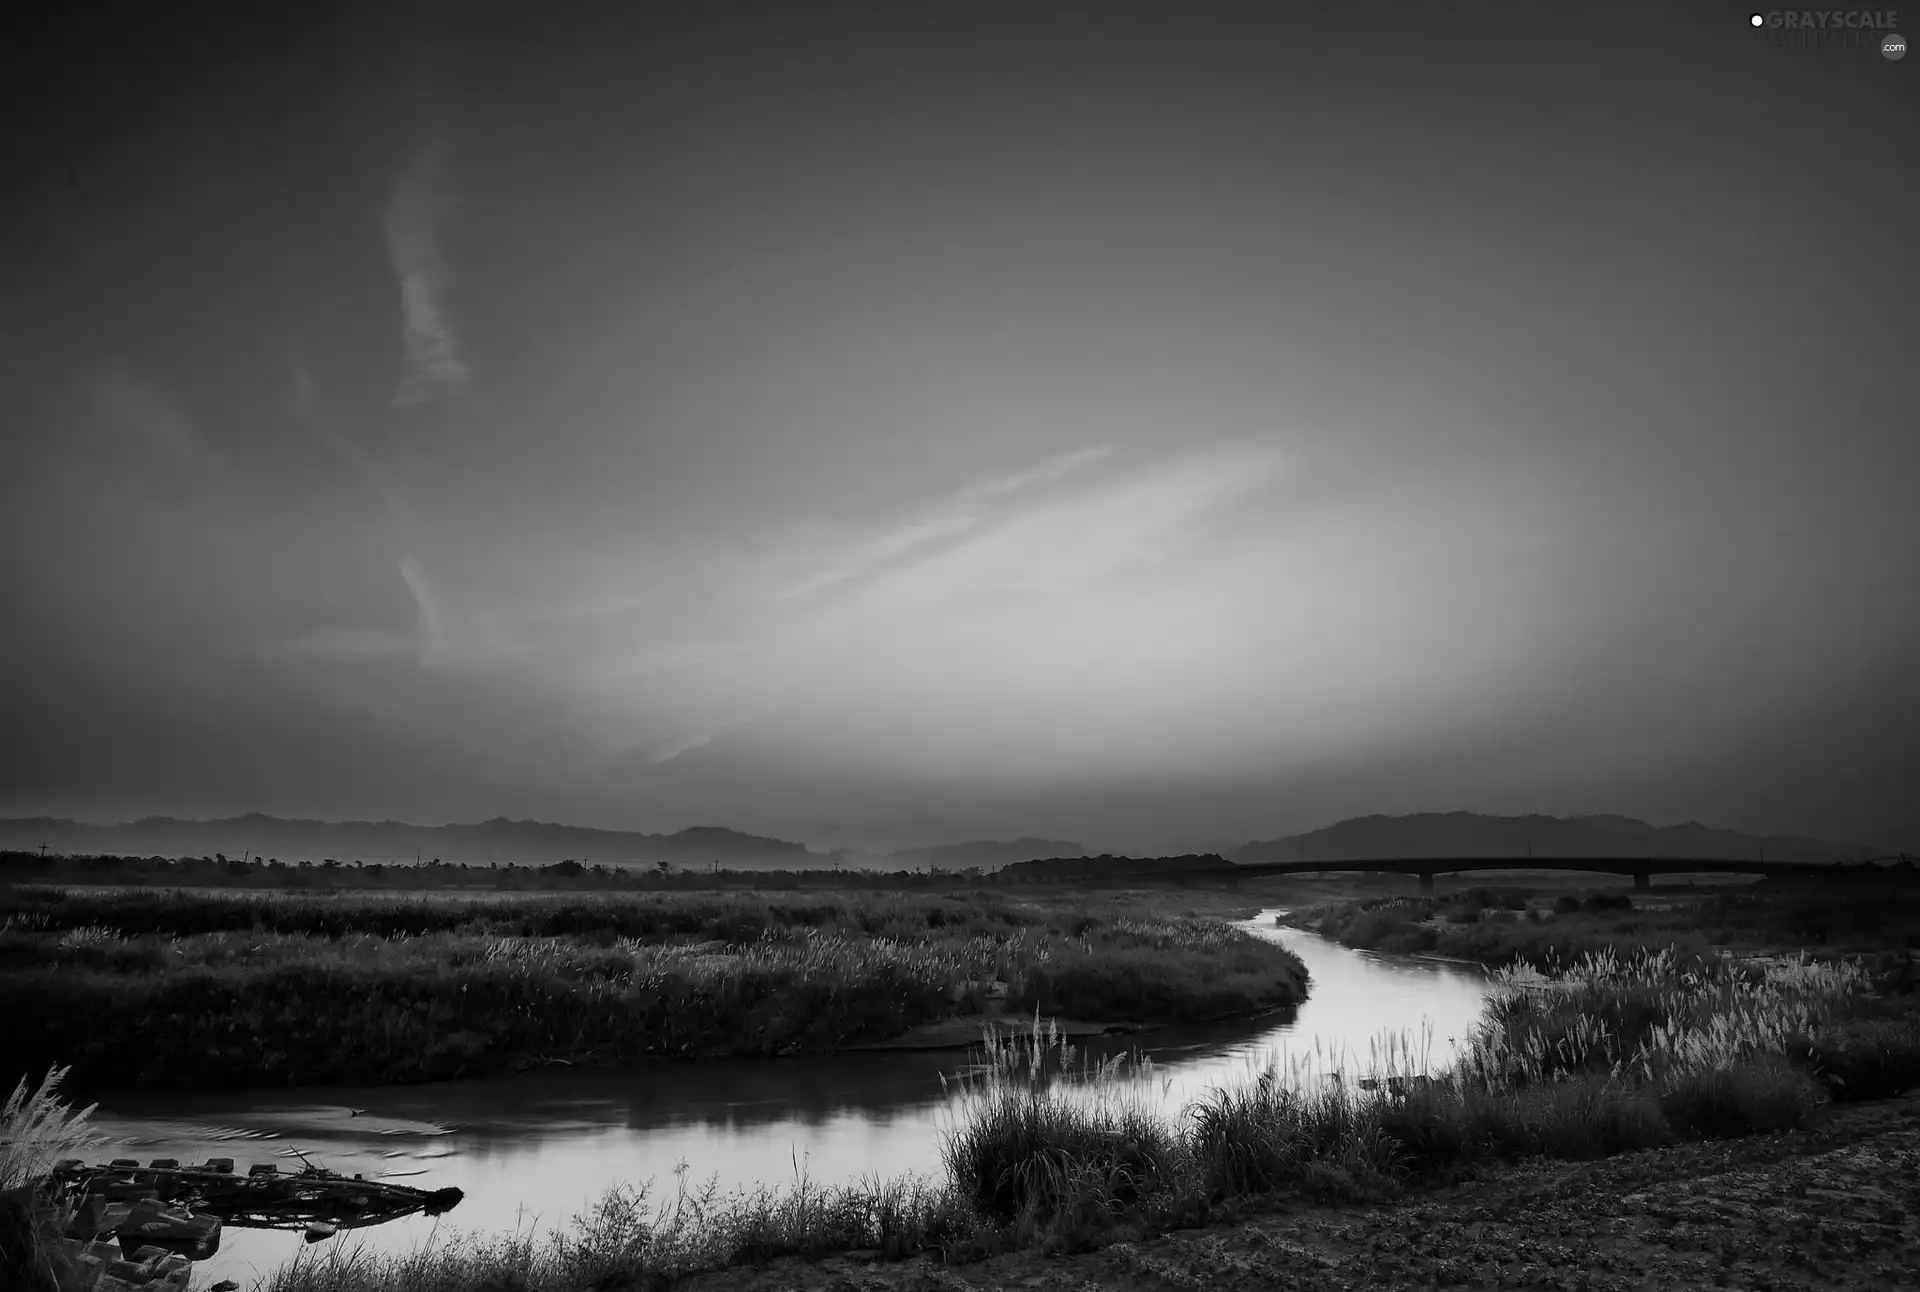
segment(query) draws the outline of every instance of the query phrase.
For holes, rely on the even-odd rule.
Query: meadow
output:
[[[1289,951],[1211,918],[1164,915],[1165,896],[1011,897],[994,893],[692,893],[533,895],[254,894],[16,888],[0,894],[0,1013],[17,1022],[7,1076],[64,1064],[81,1087],[401,1083],[461,1077],[541,1061],[620,1063],[665,1058],[770,1056],[886,1041],[921,1024],[1003,1010],[1136,1025],[1250,1014],[1299,1003],[1308,989],[1304,967]]]

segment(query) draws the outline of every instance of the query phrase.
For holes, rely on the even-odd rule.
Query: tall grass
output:
[[[1219,1200],[1281,1190],[1322,1197],[1381,1197],[1491,1161],[1521,1156],[1598,1157],[1687,1137],[1736,1135],[1805,1125],[1828,1096],[1817,1081],[1821,1040],[1860,1026],[1859,1012],[1870,1007],[1867,977],[1858,967],[1793,960],[1754,965],[1722,957],[1700,965],[1669,951],[1623,958],[1605,955],[1497,975],[1483,1018],[1451,1055],[1435,1063],[1431,1035],[1380,1037],[1362,1062],[1320,1050],[1271,1062],[1196,1099],[1177,1123],[1162,1120],[1128,1098],[1140,1080],[1110,1061],[1062,1087],[1033,1079],[1049,1038],[1038,1032],[982,1070],[985,1090],[969,1104],[948,1149],[948,1174],[987,1215],[1036,1227],[1089,1209],[1109,1213],[1145,1198]],[[1894,1071],[1893,1055],[1920,1056],[1920,1038],[1875,1019],[1879,1071]]]
[[[72,1274],[58,1240],[68,1214],[40,1187],[51,1167],[61,1159],[79,1154],[98,1142],[87,1123],[96,1106],[75,1109],[57,1093],[67,1071],[51,1068],[34,1088],[22,1077],[0,1110],[0,1286],[25,1292],[56,1292]]]
[[[58,1160],[73,1156],[98,1141],[87,1125],[97,1105],[75,1109],[57,1093],[68,1074],[67,1068],[53,1067],[30,1089],[27,1078],[21,1078],[0,1110],[0,1193],[38,1183]]]
[[[1142,1207],[1162,1209],[1181,1202],[1182,1184],[1190,1175],[1185,1141],[1162,1119],[1148,1093],[1153,1077],[1150,1060],[1128,1073],[1124,1054],[1088,1065],[1058,1031],[1035,1015],[1030,1030],[1002,1036],[989,1026],[986,1036],[988,1062],[959,1081],[942,1157],[951,1186],[978,1213],[1024,1242],[1043,1236],[1087,1238],[1110,1229],[1115,1218]]]
[[[651,1057],[774,1055],[886,1040],[922,1024],[986,1010],[992,1003],[1085,1019],[1147,1023],[1262,1011],[1304,999],[1306,971],[1286,949],[1215,921],[1141,917],[1115,901],[1053,905],[1002,898],[836,894],[772,901],[706,894],[466,902],[453,900],[62,895],[19,894],[0,934],[0,1014],[19,1021],[17,1063],[71,1062],[75,1080],[94,1085],[377,1083],[456,1078],[539,1057],[622,1062]]]
[[[720,1193],[714,1185],[690,1187],[684,1162],[676,1169],[674,1196],[656,1201],[652,1184],[612,1189],[564,1230],[479,1236],[437,1229],[427,1243],[407,1253],[388,1254],[341,1242],[305,1249],[259,1284],[259,1292],[466,1292],[478,1288],[510,1288],[520,1292],[573,1292],[597,1288],[658,1288],[685,1276],[789,1256],[866,1249],[892,1260],[927,1250],[956,1255],[977,1248],[987,1228],[953,1190],[916,1178],[825,1187],[813,1183],[797,1161],[793,1185]]]

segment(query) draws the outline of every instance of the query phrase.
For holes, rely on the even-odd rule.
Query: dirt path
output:
[[[969,1266],[943,1267],[924,1260],[889,1265],[847,1256],[708,1275],[682,1286],[704,1292],[972,1292],[981,1288],[1047,1292],[1358,1292],[1438,1288],[1566,1289],[1570,1292],[1661,1292],[1716,1288],[1779,1292],[1920,1289],[1920,1096],[1837,1110],[1818,1131],[1686,1145],[1591,1163],[1531,1163],[1389,1205],[1275,1210],[1248,1220],[1069,1257],[1008,1256]]]

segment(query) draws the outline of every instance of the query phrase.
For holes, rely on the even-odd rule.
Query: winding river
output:
[[[939,1171],[940,1133],[952,1110],[939,1078],[965,1067],[968,1056],[956,1051],[905,1051],[659,1066],[628,1072],[558,1070],[423,1086],[129,1094],[102,1104],[93,1124],[108,1140],[93,1156],[172,1157],[187,1162],[222,1156],[298,1169],[297,1150],[332,1170],[429,1188],[459,1186],[466,1200],[441,1220],[414,1217],[325,1240],[375,1249],[411,1249],[441,1226],[460,1232],[542,1231],[565,1224],[612,1185],[654,1180],[657,1193],[672,1196],[676,1163],[686,1162],[690,1184],[717,1177],[721,1187],[791,1183],[798,1168],[819,1184]],[[1212,1085],[1237,1081],[1272,1058],[1365,1071],[1372,1048],[1390,1036],[1441,1063],[1478,1013],[1487,985],[1476,967],[1355,952],[1307,932],[1276,928],[1268,911],[1243,926],[1295,949],[1311,971],[1311,997],[1291,1020],[1154,1031],[1132,1039],[1155,1062],[1151,1094],[1175,1113]],[[300,1234],[229,1228],[217,1256],[196,1268],[196,1287],[227,1277],[248,1288],[303,1246]]]

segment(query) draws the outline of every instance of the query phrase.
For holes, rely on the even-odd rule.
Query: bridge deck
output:
[[[1450,856],[1323,860],[1308,859],[1273,862],[1236,863],[1232,869],[1242,873],[1278,874],[1328,872],[1366,872],[1412,874],[1444,874],[1483,870],[1568,870],[1631,875],[1646,874],[1709,873],[1772,875],[1817,874],[1831,871],[1832,863],[1778,862],[1716,858],[1631,857],[1504,857]]]
[[[1305,859],[1273,862],[1235,863],[1212,874],[1233,879],[1293,874],[1370,872],[1417,875],[1421,892],[1432,893],[1436,875],[1499,870],[1545,870],[1630,875],[1636,888],[1649,888],[1654,875],[1691,874],[1751,875],[1770,878],[1817,877],[1835,872],[1837,864],[1714,858],[1658,857],[1564,857],[1560,856],[1506,857],[1453,856],[1321,860]]]

